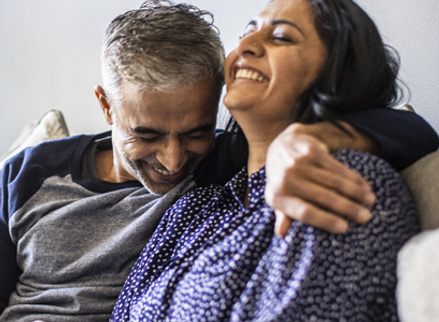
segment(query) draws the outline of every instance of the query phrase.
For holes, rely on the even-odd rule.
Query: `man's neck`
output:
[[[96,151],[95,156],[96,171],[100,179],[101,179],[108,182],[118,182],[116,177],[115,175],[113,157],[113,150],[107,150],[103,151]]]

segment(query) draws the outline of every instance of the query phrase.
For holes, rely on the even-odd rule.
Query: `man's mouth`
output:
[[[244,79],[253,80],[259,82],[264,82],[269,81],[267,77],[261,73],[255,70],[247,68],[237,68],[235,71],[235,79]]]
[[[177,172],[170,172],[168,171],[163,169],[153,168],[157,175],[156,174],[156,179],[161,182],[166,183],[172,183],[180,181],[184,175],[184,168]]]
[[[167,176],[171,176],[176,174],[179,172],[174,172],[172,173],[166,170],[154,168],[154,170],[158,172],[163,175]]]

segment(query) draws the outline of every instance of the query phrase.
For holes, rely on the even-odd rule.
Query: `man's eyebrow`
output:
[[[163,133],[159,131],[152,128],[140,126],[139,126],[137,127],[130,128],[131,132],[137,134],[158,134]]]
[[[149,127],[139,126],[137,127],[130,128],[131,132],[137,134],[164,134],[166,133]],[[191,134],[197,132],[210,131],[215,127],[215,123],[208,123],[210,124],[205,124],[181,133],[182,135],[186,135]]]
[[[281,19],[275,19],[277,20],[272,20],[271,24],[274,26],[277,25],[282,24],[286,24],[291,26],[298,30],[302,35],[306,35],[305,34],[300,27],[296,24],[290,21]]]

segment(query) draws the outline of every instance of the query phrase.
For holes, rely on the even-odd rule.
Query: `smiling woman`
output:
[[[419,230],[414,204],[397,174],[385,161],[368,154],[352,151],[337,152],[335,157],[357,171],[369,181],[376,196],[375,203],[371,209],[372,219],[363,225],[351,222],[345,235],[334,235],[295,221],[283,239],[274,234],[275,212],[264,200],[266,177],[265,163],[268,149],[273,139],[291,123],[299,121],[312,122],[318,119],[332,120],[334,115],[372,106],[387,109],[397,97],[398,89],[396,81],[398,64],[381,39],[374,24],[364,11],[351,0],[274,0],[249,24],[236,49],[226,59],[225,72],[227,92],[223,100],[239,127],[237,133],[248,147],[247,165],[223,187],[212,186],[195,189],[179,200],[166,214],[132,270],[113,312],[112,321],[149,320],[200,321],[204,320],[261,321],[397,321],[395,298],[395,269],[397,252],[405,242]],[[301,173],[313,179],[327,176],[321,169]]]
[[[276,136],[290,124],[297,120],[297,110],[291,108],[293,102],[297,101],[304,91],[310,87],[320,73],[327,59],[326,47],[315,29],[313,12],[310,6],[292,6],[290,0],[271,2],[248,26],[236,49],[229,54],[226,61],[225,69],[227,93],[224,98],[224,103],[244,132],[248,142],[253,141],[270,143]],[[262,161],[248,168],[250,172],[255,172],[266,163],[264,158],[258,158]],[[248,75],[256,75],[256,80]],[[270,129],[270,132],[260,129]],[[279,7],[284,7],[280,12]]]

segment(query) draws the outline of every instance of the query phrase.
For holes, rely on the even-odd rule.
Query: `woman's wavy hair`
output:
[[[301,95],[294,108],[297,116],[296,121],[311,123],[321,120],[334,119],[339,114],[373,107],[378,108],[389,108],[396,104],[403,92],[397,78],[400,63],[398,54],[393,48],[383,43],[382,38],[375,24],[365,11],[352,0],[308,0],[314,11],[316,29],[328,52],[327,60],[320,74],[310,88]]]

